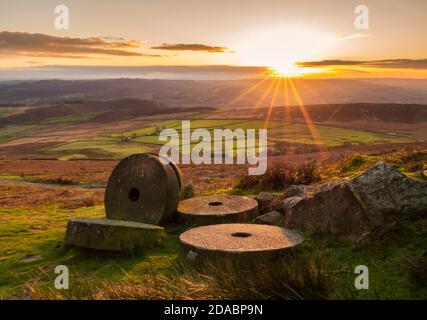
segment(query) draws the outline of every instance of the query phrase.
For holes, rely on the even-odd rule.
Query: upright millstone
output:
[[[258,216],[258,205],[257,201],[249,197],[232,195],[213,195],[209,196],[205,196],[195,197],[181,201],[177,210],[178,214],[177,219],[189,225],[195,225],[199,226],[204,225],[228,223],[241,223],[251,221]]]
[[[123,159],[114,169],[108,181],[105,193],[105,207],[107,219],[122,220],[140,222],[151,224],[161,224],[170,220],[176,211],[183,187],[182,178],[178,169],[174,164],[164,164],[160,161],[159,157],[153,154],[146,153],[144,154],[134,154]]]

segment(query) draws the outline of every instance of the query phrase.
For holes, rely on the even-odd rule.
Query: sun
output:
[[[291,77],[304,75],[321,72],[322,68],[304,68],[297,65],[297,61],[306,61],[312,59],[317,59],[327,53],[336,43],[334,36],[312,29],[302,26],[281,26],[279,27],[273,27],[248,33],[246,36],[242,36],[241,42],[236,45],[237,59],[242,63],[248,65],[268,67],[271,72],[270,76],[286,76]]]
[[[297,77],[307,75],[311,75],[320,73],[324,73],[324,69],[320,68],[306,68],[300,67],[295,64],[290,64],[288,65],[278,65],[268,66],[269,73],[267,74],[271,77]]]

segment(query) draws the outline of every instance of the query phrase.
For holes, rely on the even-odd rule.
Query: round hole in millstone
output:
[[[134,154],[123,159],[114,169],[108,181],[105,193],[105,208],[107,219],[139,222],[156,225],[165,223],[171,219],[175,213],[179,202],[180,196],[179,171],[175,170],[170,164],[164,164],[157,155],[150,154]]]
[[[177,209],[178,219],[190,225],[204,225],[228,223],[238,223],[251,221],[258,216],[258,204],[256,200],[248,197],[233,195],[213,195],[209,196],[203,196],[187,199],[180,201]]]
[[[215,202],[210,202],[209,205],[212,206],[219,206],[223,204],[224,203],[217,201],[213,201]]]
[[[247,232],[235,232],[231,234],[234,237],[243,237],[241,238],[250,237],[251,235],[251,234]]]
[[[223,224],[203,226],[197,227],[189,230],[180,235],[181,251],[186,257],[202,261],[212,257],[216,258],[227,257],[273,258],[280,254],[284,253],[303,242],[304,237],[299,233],[276,226],[253,224],[232,224]],[[246,235],[244,236],[235,236],[237,235]]]
[[[134,187],[130,189],[129,192],[128,196],[130,201],[133,202],[135,202],[139,200],[140,196],[139,189]]]

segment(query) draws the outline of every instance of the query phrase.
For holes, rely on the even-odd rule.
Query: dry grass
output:
[[[254,261],[248,264],[238,263],[234,263],[231,261],[219,261],[218,263],[209,265],[202,271],[214,277],[217,288],[221,292],[229,299],[284,299],[288,300],[303,299],[326,299],[329,294],[329,290],[331,282],[327,272],[327,266],[325,262],[318,259],[309,258],[302,256],[288,256],[275,262],[263,261]]]
[[[274,262],[260,261],[249,264],[236,263],[229,260],[216,262],[200,267],[191,266],[179,262],[174,269],[167,274],[159,274],[142,283],[136,283],[129,278],[116,283],[102,283],[97,286],[91,286],[80,280],[79,285],[73,285],[74,290],[60,291],[51,288],[47,289],[35,286],[28,288],[32,299],[125,299],[129,300],[176,299],[190,300],[197,299],[284,299],[289,300],[298,299],[328,299],[330,290],[331,280],[327,273],[324,263],[307,258],[289,258]]]
[[[247,190],[258,188],[262,190],[281,190],[295,184],[302,184],[306,185],[318,182],[321,180],[319,167],[316,162],[303,162],[302,164],[292,167],[284,163],[276,162],[269,168],[267,170],[265,174],[261,176],[252,176],[245,174],[240,176],[236,188]]]
[[[427,150],[423,149],[415,148],[405,148],[386,157],[386,161],[393,163],[395,166],[400,167],[404,170],[408,172],[415,172],[423,170],[427,161]]]
[[[92,206],[102,204],[104,191],[100,189],[87,190],[63,187],[53,187],[16,185],[12,183],[0,184],[0,206],[13,208],[14,207],[28,207],[33,208],[36,206],[43,206],[51,204],[57,204],[60,208],[73,209]]]
[[[68,161],[54,160],[42,160],[34,159],[32,160],[0,160],[0,175],[15,176],[27,181],[60,183],[64,184],[89,183],[105,183],[118,161],[98,160],[72,160]]]

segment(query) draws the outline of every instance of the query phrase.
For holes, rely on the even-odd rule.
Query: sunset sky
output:
[[[100,1],[16,0],[0,2],[0,79],[56,76],[72,77],[87,76],[135,76],[180,78],[179,74],[205,72],[207,79],[210,74],[223,74],[224,78],[262,76],[266,74],[311,77],[379,77],[427,78],[427,0],[402,1],[390,0],[363,1],[331,0],[322,1],[292,0],[217,0],[213,1],[187,0],[169,0],[147,1],[142,0]],[[68,30],[56,30],[54,8],[61,3],[69,7],[70,26]],[[362,4],[369,8],[369,29],[357,30],[354,24],[356,18],[355,7]]]

